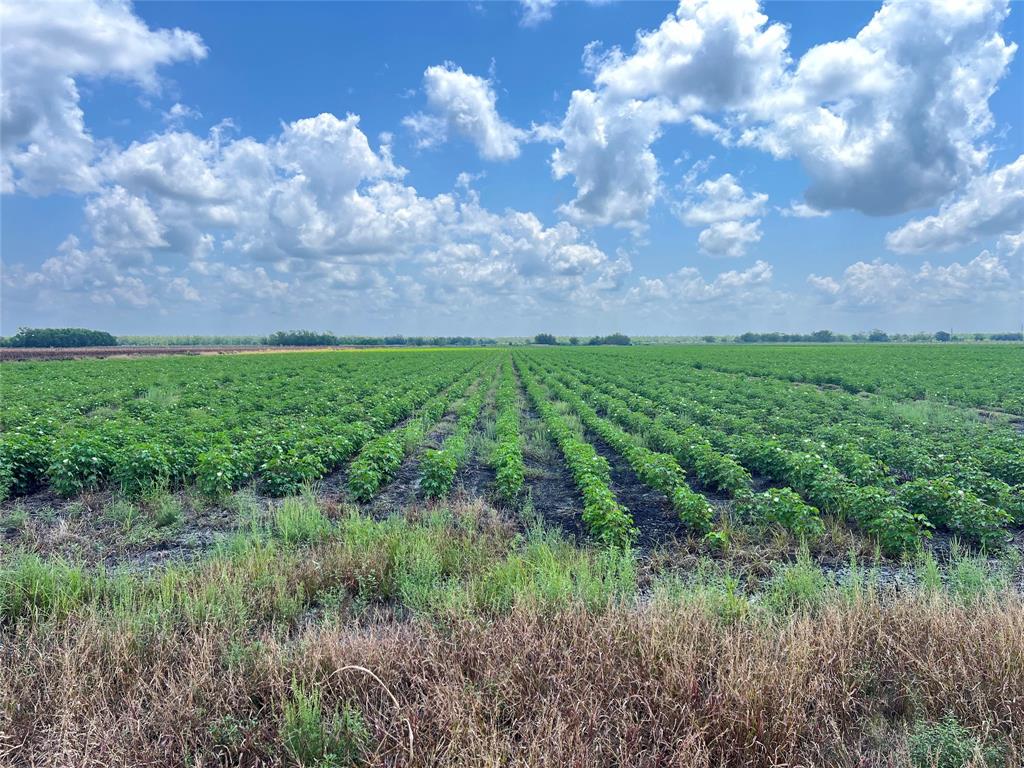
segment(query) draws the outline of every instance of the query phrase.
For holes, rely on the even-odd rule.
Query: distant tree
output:
[[[831,330],[820,330],[812,332],[811,336],[811,340],[815,342],[830,342],[834,340],[834,336]]]
[[[717,341],[717,337],[712,335],[706,335],[701,338],[706,343],[714,343]]]
[[[65,348],[74,347],[117,346],[118,342],[116,338],[108,332],[79,328],[40,328],[36,329],[20,327],[15,335],[3,341],[3,346],[10,347],[60,347]]]
[[[873,329],[868,336],[868,341],[873,342],[887,342],[890,340],[888,334],[883,331],[879,329]]]
[[[549,333],[539,333],[534,338],[534,343],[540,345],[557,345],[557,340],[555,336]]]
[[[935,340],[941,342],[949,342],[952,338],[951,334],[945,331],[939,331],[934,334]]]
[[[573,346],[577,346],[580,342],[579,338],[575,336],[571,336],[569,339],[569,344]]]
[[[306,330],[294,330],[292,331],[277,331],[267,337],[266,344],[272,346],[330,346],[338,344],[338,338],[331,332],[317,332]]]
[[[592,346],[605,345],[615,345],[628,346],[632,344],[630,337],[620,333],[614,333],[607,336],[595,336],[588,341],[588,345]]]

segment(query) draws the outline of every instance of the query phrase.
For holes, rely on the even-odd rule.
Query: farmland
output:
[[[759,765],[910,765],[930,739],[953,738],[991,765],[1012,765],[1024,755],[1024,347],[1013,345],[848,345],[411,349],[5,362],[0,409],[0,700],[0,757],[42,764],[41,754],[83,763],[84,745],[104,764],[457,764],[504,763]],[[187,713],[173,705],[183,695],[193,702]]]

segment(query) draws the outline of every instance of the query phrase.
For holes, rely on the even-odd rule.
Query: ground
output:
[[[349,490],[349,462],[284,497],[271,496],[258,477],[219,497],[184,482],[128,495],[112,484],[63,497],[47,486],[4,500],[0,513],[0,763],[16,765],[614,765],[1017,766],[1024,753],[1024,531],[1012,522],[997,547],[979,548],[949,530],[936,530],[914,550],[891,554],[851,521],[826,511],[822,535],[803,539],[782,526],[738,517],[733,496],[685,477],[713,509],[712,538],[683,524],[666,495],[643,482],[631,462],[559,401],[555,412],[608,463],[610,491],[629,511],[638,531],[630,548],[605,547],[584,520],[585,498],[516,373],[524,484],[515,499],[500,499],[495,488],[499,378],[482,378],[449,402],[369,502],[359,504]],[[486,392],[447,497],[427,500],[420,485],[423,456],[448,444],[476,387]],[[752,491],[780,486],[778,480],[754,472]]]

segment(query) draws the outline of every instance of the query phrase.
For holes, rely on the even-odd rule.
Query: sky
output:
[[[127,2],[6,0],[0,8],[0,226],[0,334],[11,335],[18,326],[85,326],[123,334],[259,334],[292,327],[360,334],[508,336],[538,333],[676,335],[779,331],[1017,331],[1024,320],[1024,15],[1024,4],[992,0],[869,2],[553,2]]]

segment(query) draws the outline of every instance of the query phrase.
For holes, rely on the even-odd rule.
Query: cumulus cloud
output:
[[[559,208],[561,213],[573,220],[586,225],[640,227],[657,196],[660,170],[651,145],[660,135],[666,106],[658,102],[628,101],[611,105],[591,90],[573,91],[568,110],[560,127],[541,134],[562,144],[553,151],[551,163],[554,176],[559,179],[572,175],[576,191],[575,199]]]
[[[1024,153],[1013,162],[972,180],[960,196],[942,206],[936,215],[911,221],[886,235],[886,244],[889,249],[901,253],[916,253],[935,250],[944,250],[971,243],[983,238],[1002,234],[1020,227],[1024,219]]]
[[[122,187],[117,186],[105,190],[101,195],[89,200],[85,207],[85,218],[91,232],[93,242],[106,253],[121,260],[148,260],[151,250],[168,245],[163,238],[163,227],[155,213],[144,199],[130,194]]]
[[[830,215],[830,211],[820,210],[800,201],[792,201],[788,207],[778,209],[783,217],[802,218],[815,218],[826,217]]]
[[[496,213],[481,206],[470,175],[461,176],[454,192],[427,197],[403,182],[406,170],[395,164],[386,146],[372,147],[353,114],[342,118],[327,113],[285,124],[278,135],[262,142],[235,135],[222,125],[204,137],[174,129],[110,154],[98,168],[104,187],[86,203],[87,244],[73,238],[38,270],[15,267],[6,285],[32,291],[41,300],[59,293],[139,307],[200,300],[226,311],[248,311],[287,299],[290,306],[318,306],[344,298],[365,308],[383,309],[403,300],[467,307],[498,301],[520,307],[594,297],[620,286],[619,276],[629,271],[628,261],[611,259],[569,221],[546,225],[533,213],[512,210]]]
[[[1019,300],[1023,290],[1019,265],[984,250],[967,264],[955,262],[945,266],[935,266],[927,262],[915,271],[878,259],[871,262],[858,262],[846,268],[839,278],[811,274],[806,281],[826,302],[852,309],[911,311],[927,305],[970,304]]]
[[[987,103],[1017,50],[1015,44],[1005,42],[998,31],[1009,10],[1007,0],[981,0],[967,4],[887,2],[855,37],[812,47],[776,84],[753,99],[747,108],[749,125],[741,142],[760,147],[779,157],[797,157],[811,178],[806,201],[819,210],[850,208],[872,215],[894,214],[932,205],[986,167],[988,148],[978,140],[994,125]]]
[[[763,214],[768,198],[766,194],[756,192],[748,195],[732,175],[727,173],[716,179],[708,179],[693,188],[692,193],[678,208],[677,212],[684,224],[691,227],[704,226],[697,240],[703,252],[718,256],[738,257],[744,254],[748,245],[758,242],[761,237],[759,217]]]
[[[786,62],[787,32],[781,24],[770,24],[755,0],[742,0],[726,3],[703,0],[683,0],[675,12],[667,17],[656,31],[638,31],[634,53],[626,55],[618,47],[599,55],[593,49],[588,59],[597,85],[611,99],[646,98],[656,96],[669,99],[688,114],[719,111],[733,107],[742,107],[766,88],[771,88],[778,79]]]
[[[37,271],[29,271],[18,265],[5,270],[4,281],[10,288],[32,291],[38,301],[48,303],[61,303],[80,296],[92,304],[109,306],[122,305],[134,309],[146,308],[153,304],[153,287],[133,270],[123,270],[103,248],[82,249],[77,237],[70,236],[58,247],[58,254],[44,261]]]
[[[458,135],[473,142],[482,156],[490,160],[507,160],[517,157],[520,151],[519,144],[526,133],[501,119],[496,106],[497,98],[491,82],[484,78],[466,73],[461,68],[447,61],[444,65],[428,67],[424,74],[424,88],[430,113],[417,113],[404,119],[404,123],[418,138],[418,145],[425,148],[440,144],[452,135]]]
[[[127,2],[100,2],[93,0],[66,2],[15,0],[4,3],[0,14],[4,37],[0,59],[3,71],[2,98],[0,116],[3,192],[19,189],[31,194],[43,194],[62,189],[80,193],[96,189],[98,182],[93,164],[97,153],[96,142],[87,127],[79,101],[78,78],[113,78],[130,81],[149,92],[159,89],[158,68],[178,61],[203,59],[207,51],[198,35],[179,29],[151,29],[135,15]]]
[[[676,304],[698,304],[710,302],[719,302],[730,305],[746,302],[756,298],[763,299],[773,276],[773,268],[766,262],[759,260],[747,270],[732,270],[720,273],[709,281],[704,279],[697,268],[685,267],[662,278],[640,278],[637,286],[629,291],[628,297],[630,301],[643,301],[658,300]]]
[[[594,77],[594,89],[575,92],[560,126],[549,126],[545,136],[559,144],[552,161],[556,177],[574,176],[577,194],[565,212],[586,223],[639,226],[658,193],[659,169],[651,148],[668,124],[688,122],[693,129],[724,144],[757,147],[778,158],[796,158],[810,177],[803,207],[789,209],[796,216],[847,208],[871,215],[887,215],[932,206],[985,170],[990,150],[982,140],[994,125],[987,103],[1017,50],[998,31],[1009,10],[1007,0],[980,0],[971,4],[886,2],[857,36],[815,46],[794,62],[789,53],[787,28],[768,19],[754,0],[732,3],[685,0],[656,30],[639,32],[632,52],[614,48],[603,54],[596,43],[585,48],[584,64]],[[639,202],[625,206],[616,192],[627,187]]]
[[[768,25],[756,2],[716,3],[705,0],[685,0],[655,31],[638,33],[635,53],[628,55],[616,48],[603,53],[595,42],[584,49],[584,66],[593,73],[595,89],[575,91],[560,126],[549,126],[538,134],[559,144],[552,155],[552,168],[557,179],[573,175],[577,197],[563,208],[564,213],[575,220],[593,225],[640,227],[659,193],[660,170],[652,146],[662,134],[663,126],[691,119],[697,130],[724,135],[724,130],[701,113],[741,106],[748,97],[776,77],[784,61],[786,35],[782,25]]]

